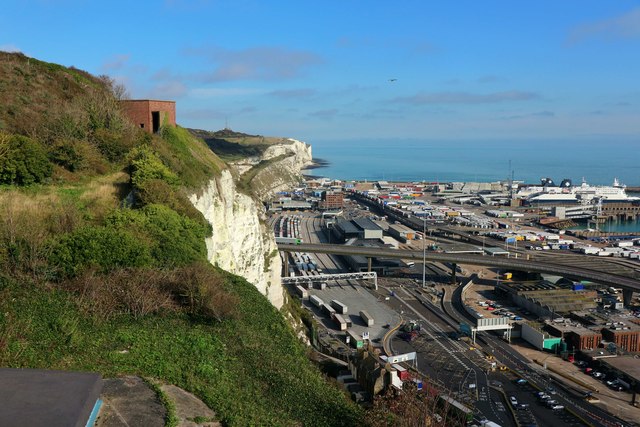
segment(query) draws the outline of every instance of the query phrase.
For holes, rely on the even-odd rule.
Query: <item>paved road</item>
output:
[[[403,313],[403,317],[417,320],[421,327],[420,337],[410,343],[400,339],[394,339],[392,343],[394,350],[399,353],[416,351],[418,355],[418,369],[426,374],[437,384],[442,388],[451,390],[452,394],[455,399],[475,408],[480,415],[506,427],[515,426],[501,395],[490,387],[484,365],[482,355],[463,342],[450,339],[447,334],[455,330],[452,326],[447,324],[426,306],[418,292],[404,289],[397,289],[394,293],[399,308]]]
[[[429,261],[443,262],[502,268],[504,269],[536,272],[560,275],[577,280],[589,280],[594,282],[640,292],[640,280],[599,271],[559,264],[555,264],[549,261],[539,261],[481,255],[427,252],[425,258]],[[318,253],[327,253],[343,255],[361,255],[371,257],[397,258],[419,260],[423,260],[423,252],[356,246],[321,244],[278,244],[278,250],[283,251],[298,251]]]

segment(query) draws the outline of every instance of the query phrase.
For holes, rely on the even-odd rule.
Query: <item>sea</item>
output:
[[[574,184],[580,184],[583,180],[593,185],[612,185],[615,178],[627,186],[640,187],[640,141],[628,140],[612,143],[604,140],[512,141],[447,141],[404,139],[352,139],[348,140],[307,140],[312,146],[313,156],[323,166],[305,171],[310,175],[346,180],[424,181],[431,182],[490,182],[512,178],[517,181],[533,184],[540,183],[541,178],[550,177],[558,184],[564,179],[571,179]],[[601,228],[610,231],[640,231],[640,220],[610,222]]]

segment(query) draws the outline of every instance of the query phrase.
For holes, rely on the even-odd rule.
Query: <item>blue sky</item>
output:
[[[330,1],[172,0],[156,1],[21,0],[4,4],[0,13],[0,50],[19,50],[29,56],[110,76],[125,84],[132,98],[176,99],[180,125],[213,130],[226,126],[243,132],[303,139],[398,138],[457,139],[601,139],[605,141],[640,142],[640,1],[540,0],[529,2],[487,1]]]

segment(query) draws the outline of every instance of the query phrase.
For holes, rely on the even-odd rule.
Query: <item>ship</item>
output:
[[[600,203],[604,204],[609,203],[640,203],[640,198],[627,195],[626,190],[626,186],[620,183],[616,177],[612,186],[589,185],[583,178],[582,184],[575,187],[569,179],[564,179],[559,186],[555,185],[550,178],[541,178],[541,186],[527,186],[519,189],[515,196],[523,200],[525,204],[532,205],[594,205]]]

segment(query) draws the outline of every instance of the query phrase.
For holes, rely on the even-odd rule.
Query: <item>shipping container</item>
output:
[[[304,300],[308,299],[308,291],[301,286],[299,285],[295,287],[296,291],[296,292],[300,298]]]
[[[572,289],[573,291],[584,290],[584,285],[581,283],[575,283],[572,285]]]
[[[333,308],[340,314],[346,314],[348,309],[346,305],[337,300],[332,300],[330,303]]]
[[[324,304],[323,300],[318,297],[314,295],[310,296],[310,302],[315,306],[319,308],[321,308]]]
[[[331,316],[337,312],[328,304],[324,303],[325,304],[322,304],[321,308],[323,312],[324,313],[330,316]]]
[[[365,311],[360,311],[359,314],[361,318],[367,326],[373,326],[374,324],[374,318]]]
[[[327,284],[326,282],[321,282],[319,283],[315,283],[314,286],[316,289],[323,290],[326,288]]]
[[[342,331],[346,331],[348,327],[346,322],[340,314],[334,313],[333,312],[332,317],[332,318],[338,327],[338,329]],[[328,307],[326,304],[324,305]]]

